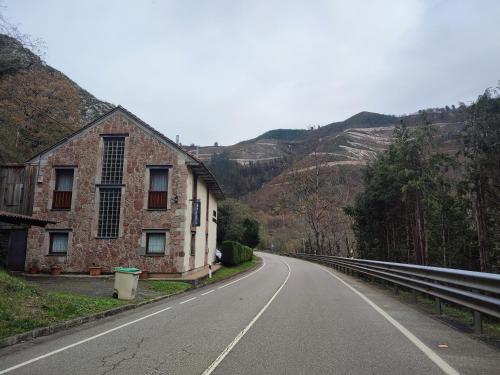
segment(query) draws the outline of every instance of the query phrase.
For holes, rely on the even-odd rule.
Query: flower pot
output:
[[[57,276],[61,274],[62,270],[63,269],[59,266],[54,266],[52,267],[51,268],[51,275],[53,276]]]
[[[102,267],[98,266],[91,266],[93,267],[89,267],[89,272],[90,276],[97,276],[101,275]]]
[[[142,271],[140,275],[139,274],[139,279],[148,279],[149,277],[149,272],[147,271]]]
[[[38,267],[30,267],[29,269],[29,273],[32,274],[37,274],[39,271]]]

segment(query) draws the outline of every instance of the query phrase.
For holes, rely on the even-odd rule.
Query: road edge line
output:
[[[450,365],[434,351],[419,339],[405,327],[367,297],[355,288],[326,268],[317,265],[320,269],[329,274],[349,288],[362,299],[397,329],[412,343],[421,351],[447,375],[459,375],[459,372]]]
[[[156,315],[171,309],[172,306],[167,307],[139,318],[123,324],[82,340],[78,341],[74,343],[60,348],[15,365],[3,370],[0,370],[0,375],[4,374],[38,361],[56,354],[66,350],[77,346],[105,335],[130,325],[134,324],[138,322]]]
[[[286,261],[281,261],[288,267],[288,272],[287,276],[284,281],[269,300],[257,314],[248,324],[243,330],[238,333],[238,334],[233,340],[221,353],[212,363],[201,375],[210,375],[218,366],[231,351],[250,329],[260,317],[267,309],[286,284],[291,274],[291,270],[290,266]]]
[[[218,287],[218,289],[221,289],[231,285],[252,275],[258,272],[265,267],[266,263],[265,259],[266,258],[262,257],[263,262],[261,266],[252,272],[244,276]]]

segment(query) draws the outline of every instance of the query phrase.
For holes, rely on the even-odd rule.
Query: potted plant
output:
[[[51,274],[52,276],[56,276],[60,275],[62,271],[62,267],[58,264],[55,264],[51,266]]]
[[[102,267],[100,266],[98,266],[94,263],[91,264],[93,265],[88,267],[90,276],[97,276],[101,275],[102,269]]]
[[[33,260],[29,268],[29,273],[32,274],[37,274],[39,272],[38,261],[39,260]]]

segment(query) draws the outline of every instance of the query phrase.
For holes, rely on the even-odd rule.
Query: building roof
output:
[[[26,224],[35,226],[44,227],[48,224],[56,224],[55,221],[48,220],[35,218],[31,216],[23,215],[15,213],[4,211],[0,211],[0,222],[8,223],[13,224]]]
[[[72,138],[98,123],[115,112],[121,112],[148,130],[157,138],[168,144],[184,154],[191,160],[187,164],[193,171],[193,172],[204,179],[210,191],[215,195],[217,199],[224,199],[224,194],[214,175],[203,162],[189,153],[173,141],[126,109],[119,105],[93,121],[44,150],[34,156],[27,161],[27,163],[33,162],[44,154],[63,144]]]

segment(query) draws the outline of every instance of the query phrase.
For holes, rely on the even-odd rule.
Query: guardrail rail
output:
[[[290,253],[289,256],[316,262],[326,265],[347,273],[365,275],[392,283],[396,294],[400,286],[410,289],[412,293],[412,302],[417,303],[417,291],[435,297],[435,312],[440,315],[442,311],[442,300],[472,309],[474,318],[474,333],[483,334],[482,313],[500,319],[500,274],[495,274],[437,267],[424,266],[409,264],[358,259],[324,255],[318,255],[303,253]]]

